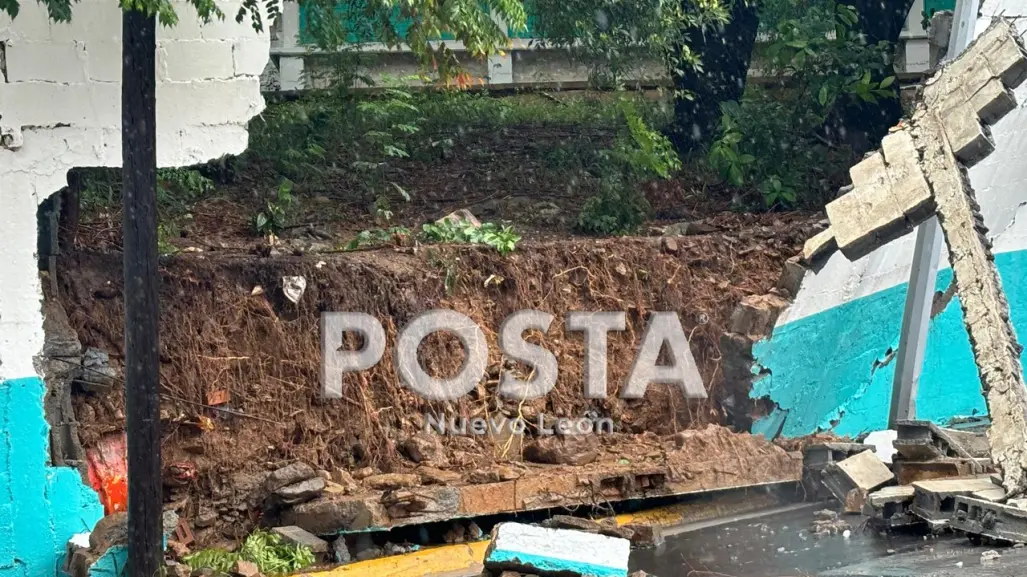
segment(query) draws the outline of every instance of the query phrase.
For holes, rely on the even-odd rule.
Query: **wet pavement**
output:
[[[630,561],[631,571],[641,569],[659,577],[781,577],[815,576],[824,577],[1005,577],[1027,575],[1027,549],[973,547],[964,536],[924,536],[912,532],[882,533],[860,526],[863,518],[856,516],[843,517],[853,526],[849,536],[837,535],[817,538],[809,533],[815,507],[701,529],[668,537],[666,544],[657,549],[634,552]],[[982,565],[980,553],[995,548],[1002,556]]]

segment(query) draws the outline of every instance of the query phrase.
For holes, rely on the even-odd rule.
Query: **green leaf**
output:
[[[741,170],[738,165],[732,165],[728,171],[728,180],[730,184],[737,187],[741,187],[744,183],[744,179]]]
[[[818,96],[818,100],[821,105],[824,106],[827,104],[828,98],[828,87],[825,85],[821,87]]]
[[[895,82],[896,78],[895,76],[890,76],[881,81],[879,88],[885,88],[889,87]]]
[[[753,163],[755,161],[755,157],[750,154],[743,154],[737,157],[737,162],[740,164],[745,165]]]

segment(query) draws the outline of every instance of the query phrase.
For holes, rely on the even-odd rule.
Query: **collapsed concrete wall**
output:
[[[915,235],[907,235],[851,263],[842,253],[834,254],[806,276],[795,303],[779,318],[771,339],[755,344],[753,352],[761,378],[755,385],[751,397],[770,401],[774,410],[754,426],[755,431],[795,436],[828,429],[844,434],[857,434],[886,427],[902,315]],[[1020,280],[1027,272],[1027,220],[1022,215],[1027,199],[1023,138],[1027,112],[1018,107],[990,129],[995,152],[969,170],[969,178],[976,192],[1010,308],[1011,322],[1022,334],[1027,328],[1027,289]],[[958,301],[950,287],[952,272],[944,251],[917,402],[918,417],[944,423],[954,417],[984,415],[987,411]],[[979,36],[991,23],[992,15],[1018,16],[1027,13],[1021,2],[986,2],[975,32]],[[1021,85],[1015,96],[1022,103],[1027,92]],[[1023,20],[1016,20],[1020,31],[1026,29]]]
[[[0,506],[0,576],[55,575],[67,540],[74,533],[88,531],[103,513],[95,493],[83,484],[76,470],[50,466],[40,356],[43,349],[42,293],[36,258],[38,205],[66,185],[66,173],[73,167],[121,165],[120,135],[121,17],[116,1],[87,0],[74,5],[72,23],[50,23],[43,5],[24,2],[16,20],[0,13],[0,73],[0,227],[6,234],[0,246]],[[232,19],[201,26],[191,5],[175,3],[181,19],[177,28],[158,31],[158,165],[184,166],[243,151],[247,143],[246,123],[264,108],[258,78],[268,59],[269,38]],[[221,3],[225,13],[233,14],[239,3]]]

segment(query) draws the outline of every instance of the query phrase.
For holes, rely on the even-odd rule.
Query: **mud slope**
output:
[[[276,463],[299,458],[325,470],[371,467],[382,472],[403,472],[415,466],[397,450],[397,441],[419,431],[425,411],[466,417],[508,414],[580,417],[590,410],[613,419],[619,432],[664,434],[724,421],[719,340],[731,311],[743,296],[766,293],[778,279],[784,260],[797,251],[816,219],[807,215],[751,217],[749,226],[728,232],[672,238],[628,238],[525,243],[505,258],[488,249],[463,246],[422,246],[331,254],[271,258],[210,252],[176,256],[163,262],[161,346],[165,463],[191,462],[199,473],[190,490],[209,494],[231,473],[264,470]],[[476,390],[453,404],[427,403],[401,386],[391,361],[346,378],[342,399],[329,401],[319,398],[319,312],[324,311],[364,311],[382,320],[389,344],[383,359],[390,359],[397,332],[418,313],[431,308],[451,308],[469,315],[487,333],[490,349],[488,377]],[[62,256],[59,275],[61,300],[83,345],[105,349],[119,368],[123,333],[121,255],[80,251]],[[624,401],[612,396],[629,371],[648,311],[678,311],[711,399],[686,403],[677,389],[652,384],[644,400]],[[541,342],[560,359],[558,386],[547,397],[518,406],[493,395],[503,363],[496,341],[499,325],[510,312],[529,307],[550,312],[557,318]],[[583,341],[581,333],[563,334],[564,313],[575,310],[628,310],[628,331],[610,336],[609,400],[591,401],[583,398]],[[115,389],[107,393],[76,393],[74,400],[83,446],[94,446],[103,435],[123,428],[122,394]],[[436,464],[464,474],[497,461],[520,459],[502,439],[445,438]],[[438,375],[454,375],[464,357],[455,339],[428,339],[421,347],[422,364]],[[305,276],[308,286],[297,306],[283,297],[282,276]],[[203,407],[216,391],[228,391],[231,399],[218,410]],[[213,420],[213,427],[194,426],[202,415]]]

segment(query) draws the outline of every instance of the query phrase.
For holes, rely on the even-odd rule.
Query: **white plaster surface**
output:
[[[570,562],[627,570],[628,558],[630,554],[630,542],[626,539],[567,529],[554,529],[519,523],[502,523],[497,529],[490,550],[523,553]]]
[[[0,132],[13,134],[20,147],[0,147],[0,230],[5,234],[0,246],[0,380],[35,375],[32,359],[41,349],[43,341],[39,277],[36,271],[36,210],[39,203],[66,185],[66,172],[73,167],[120,166],[121,14],[114,0],[84,0],[74,5],[71,23],[49,23],[44,7],[30,0],[22,0],[20,13],[15,20],[0,12],[0,40],[6,47],[6,82],[0,77]],[[218,2],[227,19],[202,26],[190,4],[174,1],[180,20],[177,28],[158,28],[157,159],[161,167],[192,165],[244,150],[248,142],[246,123],[264,109],[259,76],[267,62],[270,44],[268,33],[254,32],[248,19],[236,24],[234,17],[239,1]]]
[[[1027,82],[1015,90],[1018,107],[991,128],[995,151],[970,170],[969,174],[996,253],[1017,251],[1027,249],[1027,157],[1027,112],[1023,104],[1027,99]],[[778,319],[777,326],[781,326],[859,298],[908,282],[916,234],[911,233],[854,262],[836,251],[818,273],[807,273],[795,301]],[[976,22],[975,37],[984,32],[994,16],[1001,14],[1008,18],[1016,17],[1018,30],[1027,32],[1027,3],[1022,0],[989,0],[983,3],[981,18]],[[947,249],[943,246],[940,269],[949,268]]]

